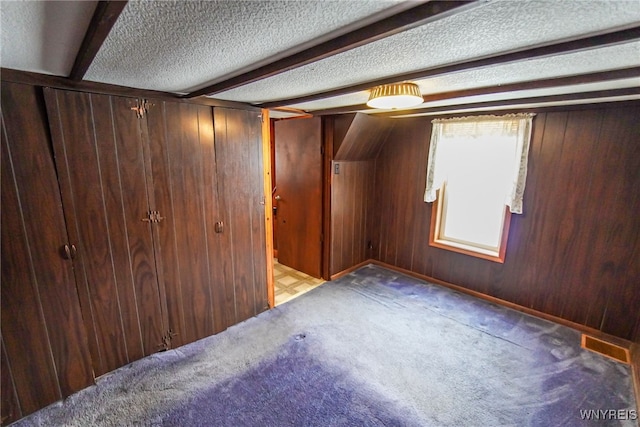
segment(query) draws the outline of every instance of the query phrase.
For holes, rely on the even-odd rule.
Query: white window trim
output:
[[[523,207],[523,197],[526,180],[528,156],[532,127],[532,120],[535,114],[511,114],[503,116],[477,116],[449,119],[437,119],[432,121],[432,131],[428,161],[426,186],[424,198],[425,202],[435,202],[433,206],[429,244],[432,246],[489,260],[500,263],[504,262],[510,225],[511,213],[521,214]],[[505,195],[505,212],[502,224],[501,237],[498,247],[494,248],[483,247],[472,243],[443,238],[441,231],[443,210],[446,208],[446,181],[441,179],[438,183],[434,180],[436,167],[437,147],[443,131],[443,124],[451,121],[460,122],[504,121],[506,120],[517,121],[517,130],[518,134],[516,152],[516,157],[518,161],[514,162],[514,181],[510,187],[510,193]],[[438,198],[439,193],[445,194],[445,197]]]

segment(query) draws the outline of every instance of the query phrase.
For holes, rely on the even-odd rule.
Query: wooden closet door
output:
[[[47,128],[46,116],[39,88],[31,86],[2,82],[1,152],[1,272],[1,365],[2,423],[10,422],[37,410],[93,383],[93,372],[73,272],[72,261],[63,258],[61,249],[69,243]]]
[[[70,238],[77,247],[76,277],[96,375],[100,375],[162,349],[164,325],[153,250],[151,223],[144,221],[149,211],[149,179],[141,121],[131,109],[137,101],[133,99],[57,90],[44,89]]]
[[[217,173],[225,225],[225,252],[230,258],[230,264],[227,274],[228,279],[233,286],[235,322],[239,322],[256,315],[268,308],[266,272],[266,255],[263,171],[262,150],[261,117],[259,112],[224,108],[214,108],[215,141],[217,165]]]
[[[216,223],[222,220],[218,199],[218,185],[216,175],[216,159],[214,142],[212,107],[183,103],[153,101],[147,117],[156,209],[164,219],[154,226],[157,232],[156,249],[166,296],[172,347],[183,345],[216,333],[233,323],[233,290],[225,279],[229,264],[229,255],[222,251],[223,233],[216,233]]]

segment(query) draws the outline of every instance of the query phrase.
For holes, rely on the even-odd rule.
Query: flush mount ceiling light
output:
[[[367,104],[370,108],[389,109],[396,109],[412,107],[423,103],[423,99],[420,92],[418,85],[414,83],[404,82],[379,86],[372,89]]]

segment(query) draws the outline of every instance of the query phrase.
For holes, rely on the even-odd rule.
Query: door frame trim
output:
[[[269,308],[273,308],[275,304],[274,271],[273,252],[273,230],[272,226],[273,222],[272,197],[271,160],[271,146],[270,142],[271,128],[271,123],[268,109],[263,109],[261,115],[262,125],[263,175],[264,197],[265,220],[266,254],[267,295]]]

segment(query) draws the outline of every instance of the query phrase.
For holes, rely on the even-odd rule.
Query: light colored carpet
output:
[[[103,377],[93,386],[18,423],[22,426],[242,426],[564,426],[603,425],[580,419],[580,410],[636,411],[629,367],[581,348],[579,332],[374,266],[368,266],[335,281],[328,282],[294,300],[233,327],[224,332],[189,345],[145,358]],[[635,420],[615,420],[604,425],[634,426]]]

